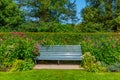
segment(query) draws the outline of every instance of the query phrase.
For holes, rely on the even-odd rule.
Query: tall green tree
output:
[[[114,18],[113,20],[114,24],[113,30],[114,29],[118,31],[120,31],[120,0],[114,0],[113,6],[114,4],[113,8],[113,12]]]
[[[69,0],[17,0],[20,2],[18,2],[21,8],[23,6],[28,8],[29,9],[31,10],[27,13],[30,13],[30,15],[28,16],[33,17],[39,18],[39,21],[49,22],[54,21],[60,22],[64,21],[68,21],[68,20],[72,22],[75,22],[77,20],[76,13],[76,7],[75,0],[72,2]]]
[[[0,0],[0,26],[9,26],[14,27],[19,25],[19,23],[20,25],[23,20],[23,18],[22,15],[21,17],[22,13],[19,9],[17,5],[11,0]]]
[[[97,24],[99,25],[95,27],[94,25],[94,28],[93,27],[90,28],[93,29],[96,29],[96,31],[112,31],[112,30],[116,31],[117,29],[116,23],[118,23],[115,21],[120,19],[114,19],[117,18],[119,16],[120,12],[120,2],[119,2],[120,0],[86,0],[87,5],[82,11],[83,22],[84,24],[88,24],[90,23],[92,24],[88,25],[88,29],[91,25],[92,26],[95,24]]]

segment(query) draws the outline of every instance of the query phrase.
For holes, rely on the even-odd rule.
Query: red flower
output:
[[[20,36],[21,38],[23,34],[21,33],[23,32],[17,32],[16,34]]]

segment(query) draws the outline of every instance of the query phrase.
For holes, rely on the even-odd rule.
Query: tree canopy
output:
[[[86,0],[86,7],[82,9],[81,14],[82,20],[79,24],[75,25],[75,23],[77,23],[79,21],[76,12],[77,14],[76,4],[76,0],[0,0],[0,26],[8,26],[12,27],[15,29],[20,30],[24,29],[30,31],[52,31],[57,32],[61,31],[60,29],[64,27],[68,25],[70,28],[68,29],[72,31],[73,27],[77,32],[97,32],[120,31],[120,0]],[[64,26],[63,22],[64,23],[71,23],[71,25],[67,24]],[[49,27],[53,25],[53,24],[57,25],[53,27]],[[63,31],[67,31],[67,27],[66,30]],[[52,30],[53,28],[55,30]],[[14,27],[16,26],[17,28]],[[1,31],[1,27],[0,28]],[[49,30],[50,28],[51,30]],[[21,26],[18,26],[19,25]]]
[[[116,18],[120,18],[118,17],[120,14],[120,4],[119,0],[86,0],[87,6],[82,10],[83,24],[84,22],[87,26],[89,29],[89,27],[94,25],[97,24],[97,26],[95,27],[91,27],[91,29],[95,29],[97,31],[112,31],[112,30],[116,31],[118,30],[118,26],[116,26],[116,24],[119,19],[116,20]],[[87,24],[92,23],[89,25]]]
[[[54,21],[60,22],[69,21],[73,22],[77,20],[76,13],[76,6],[75,1],[71,2],[70,0],[17,0],[20,6],[20,7],[24,7],[23,6],[28,8],[29,10],[29,17],[32,17],[39,18],[39,21],[49,22]]]
[[[18,26],[23,20],[23,16],[22,18],[21,12],[15,3],[11,0],[0,0],[0,26],[12,26],[13,27]]]

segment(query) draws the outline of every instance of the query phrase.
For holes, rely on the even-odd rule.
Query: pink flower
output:
[[[22,32],[21,32],[17,32],[16,34],[20,36],[21,38],[23,34]]]
[[[11,32],[12,35],[16,34],[14,33],[16,32]]]

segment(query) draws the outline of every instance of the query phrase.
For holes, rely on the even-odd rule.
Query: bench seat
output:
[[[74,60],[78,61],[82,60],[82,55],[81,46],[79,45],[53,45],[55,46],[50,45],[48,46],[40,46],[40,51],[39,49],[40,54],[41,55],[37,56],[35,60],[57,60],[58,62],[59,65],[59,61],[62,60]]]

